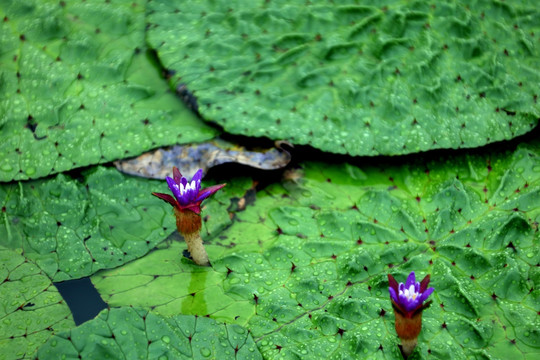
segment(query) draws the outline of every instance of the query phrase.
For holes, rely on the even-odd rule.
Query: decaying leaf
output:
[[[208,169],[220,164],[233,162],[261,169],[270,170],[278,169],[286,166],[292,157],[286,150],[275,148],[258,151],[252,151],[245,148],[220,139],[216,139],[202,144],[177,145],[148,152],[134,158],[115,162],[116,167],[121,171],[128,174],[157,179],[163,179],[167,176],[172,176],[172,166],[178,167],[184,176],[192,177],[198,169],[203,169],[203,173],[207,173]]]

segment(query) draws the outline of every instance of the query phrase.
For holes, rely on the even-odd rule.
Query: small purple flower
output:
[[[420,283],[416,282],[414,270],[409,275],[405,283],[399,283],[399,285],[392,275],[388,274],[389,284],[389,290],[393,306],[399,310],[405,316],[410,317],[427,307],[430,303],[424,304],[423,303],[435,289],[431,287],[427,289],[430,279],[430,275],[427,275]]]
[[[168,185],[174,196],[161,193],[151,193],[154,195],[167,202],[180,211],[190,210],[200,215],[201,210],[200,205],[202,201],[224,187],[226,184],[215,185],[204,189],[200,189],[201,185],[202,169],[199,169],[190,181],[186,178],[182,176],[178,168],[173,167],[173,178],[167,176],[166,179]]]

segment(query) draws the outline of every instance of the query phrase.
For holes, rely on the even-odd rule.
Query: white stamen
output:
[[[407,289],[401,290],[399,291],[399,295],[405,296],[408,300],[416,300],[419,294],[420,293],[416,292],[415,287],[416,286],[412,285]]]
[[[185,186],[184,188],[184,185],[182,183],[178,185],[178,186],[180,193],[182,196],[189,191],[196,190],[195,181],[191,181],[191,183],[188,182]]]

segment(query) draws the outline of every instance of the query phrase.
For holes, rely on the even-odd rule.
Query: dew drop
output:
[[[239,326],[235,326],[234,328],[233,326],[233,329],[236,333],[241,335],[245,334],[245,329]]]
[[[204,347],[200,349],[200,352],[202,356],[206,357],[210,357],[211,354],[211,350],[205,347]]]

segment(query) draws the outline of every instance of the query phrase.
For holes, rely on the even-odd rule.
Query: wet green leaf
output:
[[[164,315],[195,314],[242,325],[249,329],[264,357],[269,359],[368,358],[400,358],[386,276],[389,272],[402,282],[412,269],[420,278],[429,273],[435,290],[432,307],[424,312],[424,326],[415,357],[423,358],[432,355],[442,358],[534,358],[540,347],[537,264],[540,260],[538,223],[540,219],[540,146],[537,142],[506,152],[488,149],[476,155],[438,156],[394,161],[390,159],[370,165],[307,163],[287,176],[291,181],[273,185],[258,193],[253,206],[238,214],[233,225],[220,234],[220,242],[206,246],[214,268],[199,268],[180,256],[185,245],[180,243],[165,247],[121,268],[97,273],[91,279],[106,302],[113,306],[148,306]]]
[[[540,54],[537,37],[540,27],[540,12],[531,2],[482,0],[473,3],[462,1],[432,5],[424,1],[350,1],[331,2],[281,1],[201,1],[187,5],[181,0],[155,0],[148,3],[149,41],[165,67],[176,72],[171,79],[173,85],[191,91],[204,118],[220,125],[229,133],[284,139],[296,144],[308,144],[326,151],[355,155],[404,154],[440,148],[471,148],[526,133],[537,124],[540,110],[537,100],[540,62]]]
[[[100,269],[116,267],[144,255],[176,230],[175,219],[170,205],[151,195],[152,191],[169,192],[166,182],[127,176],[112,168],[98,167],[86,171],[77,180],[61,173],[51,179],[44,179],[21,183],[5,184],[0,186],[0,205],[2,209],[0,227],[0,244],[13,249],[22,248],[25,256],[33,261],[54,281],[60,281],[87,276]],[[204,223],[205,240],[212,238],[231,223],[228,209],[232,198],[240,198],[251,186],[251,182],[240,178],[237,183],[226,187],[217,196],[202,203],[213,210]]]
[[[37,348],[47,341],[56,332],[63,331],[75,326],[71,313],[57,290],[46,275],[33,263],[21,255],[20,251],[13,251],[0,246],[0,359],[27,359],[32,358]]]
[[[197,119],[168,88],[166,81],[160,78],[158,63],[146,51],[144,37],[144,1],[82,1],[30,0],[26,1],[8,0],[0,4],[0,86],[0,181],[32,179],[91,164],[102,163],[128,156],[133,156],[159,146],[202,141],[211,138],[217,133]]]
[[[60,333],[53,337],[39,349],[37,359],[63,358],[70,359],[230,359],[262,359],[248,330],[238,325],[221,324],[211,319],[193,316],[179,315],[172,317],[164,317],[145,310],[129,308],[112,309],[102,312],[94,319],[72,330]]]

